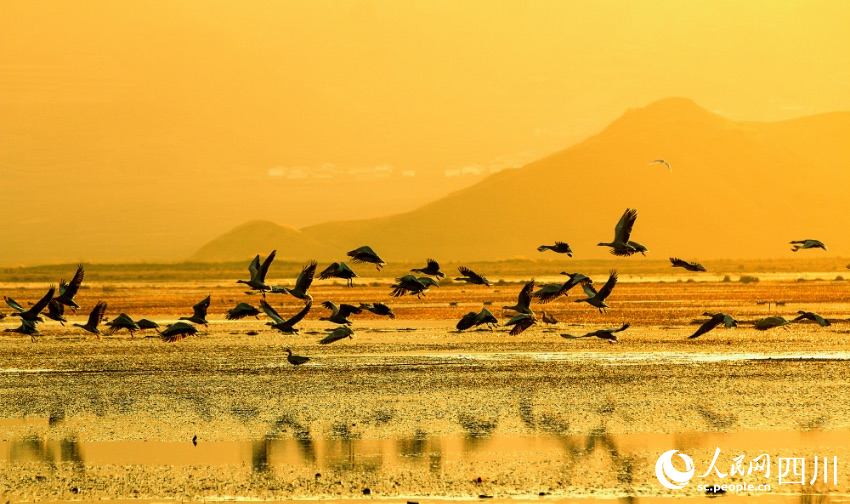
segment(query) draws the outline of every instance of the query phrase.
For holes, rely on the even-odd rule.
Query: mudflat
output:
[[[298,335],[284,335],[266,326],[267,317],[228,321],[223,314],[238,302],[260,303],[229,281],[90,282],[68,324],[42,323],[37,338],[0,332],[0,493],[13,502],[38,500],[244,498],[272,501],[296,498],[495,498],[686,497],[705,493],[696,485],[740,483],[771,486],[740,495],[845,494],[849,482],[843,461],[850,460],[849,282],[843,280],[651,281],[625,277],[607,300],[612,308],[606,315],[576,300],[581,291],[533,309],[558,318],[558,325],[540,323],[514,337],[503,326],[458,332],[454,326],[465,313],[488,307],[504,325],[522,284],[512,279],[491,288],[445,284],[422,297],[389,298],[387,282],[373,281],[352,288],[318,281],[311,290],[315,302]],[[89,310],[100,298],[109,302],[108,318],[122,313],[166,324],[191,313],[191,305],[211,294],[210,327],[199,326],[200,334],[169,345],[151,330],[131,336],[125,331],[98,339],[69,323],[83,323]],[[318,319],[330,313],[318,304],[325,300],[349,303],[385,302],[395,310],[396,320],[365,313],[352,316],[355,337],[324,346],[317,342],[336,325]],[[682,490],[661,487],[655,471],[659,455],[675,448],[692,458],[696,475]],[[828,328],[807,321],[758,332],[751,323],[772,314],[794,319],[798,310],[816,311],[833,322]],[[696,339],[687,339],[706,318],[704,311],[729,313],[740,321],[737,330],[720,327]],[[4,293],[19,300],[36,300],[45,287],[39,282],[4,283]],[[564,339],[561,334],[578,335],[631,323],[615,345],[596,338]],[[797,458],[805,467],[804,483],[779,481],[781,459]],[[290,296],[268,295],[269,302],[287,319],[304,305]],[[749,470],[751,461],[766,452],[771,457],[772,472],[731,473],[736,462]],[[311,360],[300,367],[287,363],[286,348]],[[6,317],[0,327],[16,328],[18,318]],[[682,472],[686,465],[674,455],[673,464]]]

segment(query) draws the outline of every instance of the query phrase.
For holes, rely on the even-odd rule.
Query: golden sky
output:
[[[45,212],[58,212],[70,190],[78,193],[77,221],[107,212],[150,232],[155,221],[161,239],[176,236],[190,224],[203,227],[198,236],[211,237],[251,218],[267,218],[296,227],[334,218],[373,216],[411,209],[499,169],[521,165],[594,134],[626,110],[669,96],[684,96],[731,119],[774,120],[850,108],[850,1],[492,1],[200,1],[1,1],[0,8],[0,196],[10,205],[36,201]],[[226,212],[205,221],[219,196],[271,184],[280,203],[254,212]],[[181,230],[163,231],[161,223],[178,201],[183,203]],[[72,225],[30,214],[32,225]],[[325,204],[308,210],[296,207],[321,196]],[[344,200],[352,191],[363,196],[356,206]],[[243,209],[247,198],[232,203]]]

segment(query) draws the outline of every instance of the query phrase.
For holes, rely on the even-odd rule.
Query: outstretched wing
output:
[[[265,300],[261,300],[260,305],[261,308],[264,312],[268,316],[277,324],[284,322],[284,321],[272,306],[268,304]],[[311,303],[308,303],[308,306],[311,306]]]
[[[614,243],[628,243],[637,215],[636,210],[627,208],[619,221],[615,227],[615,234]]]
[[[252,281],[257,279],[259,272],[260,263],[259,260],[259,254],[255,256],[255,257],[249,265],[248,267],[250,275]]]
[[[532,293],[535,286],[535,281],[533,278],[525,284],[523,288],[520,292],[518,296],[518,305],[525,308],[529,308],[531,303]]]
[[[7,297],[4,296],[4,301],[5,299],[6,304],[15,310],[22,313],[26,311],[21,305],[11,298]]]
[[[90,314],[87,325],[92,328],[96,328],[101,322],[104,316],[107,307],[107,303],[103,301],[99,301]]]
[[[474,280],[479,283],[485,283],[487,280],[470,269],[464,266],[459,266],[458,269],[461,274]]]
[[[582,283],[582,288],[585,294],[589,297],[595,297],[598,293],[593,284],[589,283]]]
[[[313,260],[306,266],[302,270],[297,280],[295,289],[305,293],[311,285],[314,277],[317,266],[317,261]]]
[[[630,323],[626,322],[624,322],[623,326],[618,329],[613,330],[611,331],[612,333],[616,332],[620,332],[625,330],[630,327]]]
[[[339,313],[343,318],[347,318],[351,314],[359,314],[363,312],[360,308],[350,304],[341,304],[339,307]]]
[[[211,297],[209,294],[206,298],[193,306],[194,316],[202,318],[206,318],[207,311],[210,305],[211,301]]]
[[[38,315],[48,304],[55,294],[56,288],[54,285],[51,285],[47,293],[36,303],[29,309],[29,312],[34,315]]]
[[[74,276],[68,285],[62,279],[60,282],[60,288],[61,294],[64,294],[69,299],[74,297],[77,293],[84,278],[85,271],[83,265],[79,264]]]
[[[265,282],[265,278],[269,268],[276,255],[276,250],[273,250],[265,260],[259,268],[258,274],[256,280],[261,282]]]
[[[688,264],[687,262],[679,258],[673,257],[669,258],[669,259],[674,267],[681,267],[685,268]]]
[[[567,334],[562,333],[559,335],[563,338],[568,339],[577,339],[590,337],[596,335],[593,333],[591,333],[580,336],[578,336]]]
[[[716,327],[721,323],[724,322],[724,316],[721,314],[716,314],[707,321],[701,325],[693,335],[689,336],[689,340],[690,339],[696,338],[710,331]]]
[[[335,277],[340,267],[340,263],[334,262],[326,268],[321,272],[319,274],[319,279],[324,280],[333,277]]]
[[[293,326],[302,320],[307,314],[310,310],[312,306],[312,301],[308,301],[305,305],[303,309],[295,315],[286,321],[287,325]]]
[[[339,307],[332,302],[328,300],[321,303],[323,307],[324,307],[332,311],[332,317],[337,315],[339,312]]]
[[[597,295],[599,300],[603,300],[607,298],[610,294],[616,284],[618,280],[618,276],[617,271],[611,270],[609,277],[607,281],[599,291]]]

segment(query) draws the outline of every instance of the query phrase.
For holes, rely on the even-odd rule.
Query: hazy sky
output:
[[[593,134],[625,111],[667,96],[683,96],[732,119],[772,120],[850,108],[850,2],[844,1],[398,1],[195,1],[0,1],[0,206],[39,203],[39,210],[27,216],[35,225],[60,227],[70,234],[75,223],[105,213],[164,239],[189,231],[208,238],[246,220],[259,217],[298,226],[335,218],[381,215],[412,208],[495,170],[522,164]],[[62,212],[72,191],[76,195],[73,219]],[[170,218],[176,207],[185,220]],[[356,206],[346,198],[360,193]]]

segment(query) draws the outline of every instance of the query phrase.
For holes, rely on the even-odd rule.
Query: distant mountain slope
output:
[[[507,170],[411,212],[377,219],[328,223],[307,227],[290,246],[283,240],[275,246],[288,256],[321,256],[329,250],[341,253],[367,243],[388,260],[414,260],[430,256],[454,260],[486,260],[541,257],[535,247],[558,240],[569,242],[579,258],[612,257],[596,243],[612,239],[614,226],[626,207],[636,208],[639,215],[631,238],[649,247],[652,257],[680,256],[690,258],[749,257],[775,257],[789,254],[788,240],[817,237],[830,246],[830,253],[850,253],[850,237],[844,224],[850,205],[844,194],[850,184],[850,112],[833,113],[774,123],[735,122],[713,114],[686,99],[670,98],[625,113],[599,134],[565,150],[515,170]],[[647,163],[660,157],[672,164],[672,174],[663,165]],[[245,243],[246,251],[269,248]]]
[[[296,229],[279,225],[268,221],[257,220],[248,222],[239,226],[210,242],[197,251],[190,259],[196,261],[216,261],[249,260],[259,253],[264,257],[273,250],[278,249],[277,257],[281,259],[297,259],[307,257],[319,257],[324,258],[333,254],[325,245]]]

